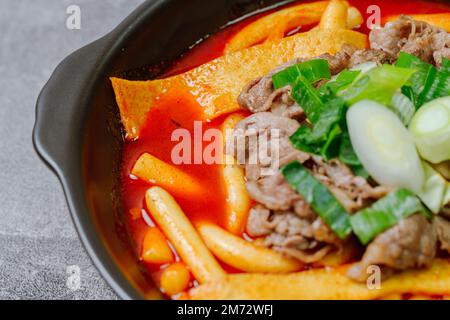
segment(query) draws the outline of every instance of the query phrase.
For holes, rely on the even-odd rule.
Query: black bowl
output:
[[[43,89],[37,102],[37,111],[33,139],[35,148],[44,161],[53,169],[61,181],[77,232],[96,267],[111,286],[124,299],[161,299],[162,295],[141,269],[133,252],[122,217],[119,178],[121,148],[123,141],[120,123],[112,89],[108,78],[113,75],[136,79],[151,78],[201,39],[234,21],[258,10],[287,2],[272,0],[263,1],[247,0],[149,0],[139,7],[114,30],[104,37],[73,53],[61,62]]]

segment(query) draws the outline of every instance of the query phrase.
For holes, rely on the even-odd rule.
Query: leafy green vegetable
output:
[[[409,128],[421,156],[425,159],[433,163],[438,163],[446,160],[450,160],[450,96],[433,100],[424,105],[417,111],[412,120]]]
[[[370,176],[364,168],[362,164],[356,154],[351,143],[350,137],[348,131],[345,131],[341,137],[339,151],[339,160],[344,164],[348,165],[355,175],[360,176],[366,179]]]
[[[322,111],[324,106],[318,92],[304,77],[300,76],[297,79],[292,89],[292,97],[303,109],[307,117],[313,124],[317,122]]]
[[[408,80],[415,71],[411,69],[401,68],[386,64],[369,71],[358,80],[346,89],[338,91],[338,95],[342,97],[349,106],[354,104],[359,101],[366,99],[378,102],[382,104],[387,105],[391,102],[392,98],[396,91],[406,84]]]
[[[322,85],[319,89],[319,93],[321,97],[327,99],[336,95],[337,91],[343,89],[352,84],[355,79],[362,73],[358,70],[353,71],[351,70],[342,70],[336,77],[336,78]]]
[[[342,131],[341,127],[337,124],[332,127],[332,128],[329,133],[327,139],[320,149],[320,154],[325,161],[327,161],[337,156],[339,151],[339,147],[340,139],[342,132]]]
[[[306,137],[308,137],[312,132],[312,128],[311,128],[306,125],[303,125],[298,128],[298,130],[289,138],[294,147],[305,152],[315,154],[320,154],[320,148],[318,145],[305,143]]]
[[[298,149],[304,151],[308,153],[315,154],[322,156],[324,159],[326,161],[338,155],[338,151],[340,138],[342,131],[339,125],[334,125],[327,135],[325,141],[320,143],[315,143],[309,144],[304,141],[311,135],[313,130],[309,127],[303,124],[290,138],[291,143]]]
[[[282,168],[282,172],[286,180],[311,206],[340,239],[345,239],[351,232],[349,216],[347,212],[328,189],[327,187],[320,182],[301,164],[297,161],[295,161]]]
[[[344,116],[344,104],[342,99],[335,98],[328,101],[324,104],[322,112],[319,115],[317,120],[312,129],[306,125],[302,125],[290,138],[292,144],[297,148],[306,152],[317,154],[319,154],[327,160],[332,157],[337,155],[334,147],[342,131],[338,124]]]
[[[364,245],[368,244],[371,240],[379,234],[395,225],[401,220],[419,212],[430,218],[430,212],[425,208],[417,197],[410,191],[406,189],[398,189],[375,203],[371,206],[360,211],[350,217],[350,221],[353,231],[357,236],[362,244]]]
[[[406,87],[411,88],[406,91],[402,89],[402,92],[415,103],[416,108],[420,107],[423,103],[423,93],[427,86],[431,86],[432,80],[437,72],[436,68],[430,64],[426,63],[419,58],[404,52],[400,52],[399,57],[395,65],[399,67],[412,69],[416,71],[411,77]]]
[[[328,63],[325,59],[314,59],[301,63],[291,66],[273,75],[272,77],[274,88],[277,89],[284,87],[288,85],[293,85],[299,77],[303,77],[305,79],[310,83],[314,83],[320,80],[325,79],[330,79],[331,75]]]
[[[396,62],[396,66],[413,69],[417,71],[411,76],[409,83],[401,90],[405,95],[411,99],[417,109],[426,103],[437,98],[444,97],[450,95],[450,60],[444,58],[442,62],[442,66],[440,70],[436,69],[433,65],[429,64],[414,56],[401,51],[398,61]]]
[[[362,165],[356,154],[351,143],[350,137],[348,132],[346,132],[342,135],[339,153],[339,159],[344,163],[348,165],[354,166],[358,166]]]

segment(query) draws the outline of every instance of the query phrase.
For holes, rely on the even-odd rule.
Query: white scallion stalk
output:
[[[422,191],[418,195],[424,204],[435,214],[439,213],[444,204],[444,198],[447,186],[447,181],[436,171],[427,163],[423,163],[424,168],[425,172],[425,182]]]
[[[370,100],[363,100],[350,107],[346,115],[349,132],[352,144],[357,155],[364,167],[373,178],[380,184],[393,187],[401,187],[409,189],[416,193],[421,192],[424,181],[424,172],[422,164],[415,147],[413,139],[406,128],[395,113],[385,106]]]
[[[438,163],[450,159],[450,97],[446,97],[433,100],[424,105],[417,111],[412,120],[410,126],[410,131],[413,136],[419,152],[423,158],[433,163]]]
[[[403,94],[399,92],[398,92],[393,95],[392,101],[390,107],[393,112],[397,114],[397,115],[405,126],[409,125],[413,117],[415,112],[415,108],[413,104],[409,98]]]

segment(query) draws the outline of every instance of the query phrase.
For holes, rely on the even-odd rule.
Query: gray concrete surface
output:
[[[56,178],[39,159],[33,150],[31,137],[35,114],[35,102],[40,90],[58,63],[71,52],[108,32],[144,0],[0,0],[0,299],[117,299],[116,295],[98,273],[85,252],[74,230],[60,185]],[[70,30],[66,28],[66,8],[73,3],[81,8],[81,30]],[[66,283],[70,278],[66,268],[73,265],[78,266],[80,271],[80,288]]]

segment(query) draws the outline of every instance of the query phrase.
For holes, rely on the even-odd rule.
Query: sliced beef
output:
[[[447,220],[439,216],[435,216],[433,220],[433,226],[436,233],[437,238],[440,244],[440,249],[445,250],[450,253],[450,221]]]
[[[429,266],[436,253],[436,236],[432,226],[424,216],[420,214],[416,214],[406,219],[401,220],[398,224],[377,236],[370,244],[367,248],[361,261],[348,271],[348,276],[357,281],[364,281],[368,278],[367,269],[370,265],[378,265],[387,275],[391,271],[425,267]]]
[[[262,170],[269,168],[272,163],[261,161],[258,156],[258,149],[254,143],[263,135],[269,138],[268,148],[275,141],[270,130],[278,129],[279,159],[278,165],[282,166],[295,160],[305,164],[312,172],[314,176],[328,186],[337,198],[349,212],[353,212],[383,196],[389,190],[382,187],[372,187],[365,179],[355,176],[348,167],[336,159],[326,162],[320,157],[311,155],[296,149],[290,144],[289,137],[299,128],[299,123],[295,120],[285,117],[281,117],[269,112],[260,112],[252,115],[238,123],[229,141],[233,141],[233,145],[227,145],[227,152],[237,158],[239,163],[245,167],[246,179],[246,188],[250,197],[259,204],[251,210],[247,225],[247,231],[251,236],[264,237],[264,245],[307,263],[318,261],[330,251],[341,247],[342,243],[296,191],[290,187],[278,169],[271,175],[263,175]]]
[[[272,151],[272,143],[278,144],[278,157],[281,162],[286,161],[283,159],[289,159],[302,156],[307,157],[310,156],[297,150],[290,144],[289,137],[301,126],[298,122],[290,118],[279,116],[269,112],[261,112],[252,115],[239,122],[234,131],[226,147],[227,153],[234,156],[238,161],[238,163],[244,166],[246,170],[246,176],[248,180],[253,181],[260,178],[262,169],[266,169],[272,166],[272,155],[267,153],[268,159],[260,156],[257,140],[268,141],[267,150]],[[278,138],[273,137],[274,130],[277,130]]]
[[[263,77],[250,82],[243,90],[238,98],[238,102],[241,107],[254,113],[259,112],[271,111],[280,115],[298,119],[303,116],[303,111],[290,96],[290,87],[283,88],[276,90],[273,86],[272,75],[287,68],[289,66],[303,62],[310,59],[297,58],[276,68]],[[324,54],[315,58],[325,59],[329,62],[331,74],[336,74],[348,67],[349,61],[352,55],[356,49],[352,46],[344,45],[341,51],[335,55]]]
[[[373,186],[364,178],[357,176],[344,164],[337,159],[333,159],[327,162],[323,161],[321,157],[317,156],[313,156],[304,164],[312,170],[314,176],[320,181],[327,186],[334,195],[349,213],[355,212],[360,209],[385,196],[392,189],[382,186]]]
[[[443,29],[432,26],[427,23],[413,20],[411,17],[403,15],[394,21],[387,23],[383,28],[372,30],[369,37],[371,48],[381,50],[393,56],[397,56],[401,50],[418,57],[424,61],[440,66],[443,57],[450,58],[450,35]]]
[[[305,263],[310,263],[315,262],[321,259],[330,251],[342,247],[342,243],[334,234],[325,223],[310,210],[308,214],[301,217],[296,213],[291,211],[272,211],[266,208],[262,205],[257,205],[250,210],[247,226],[247,233],[252,236],[257,237],[264,236],[263,244],[268,247],[297,259]]]
[[[242,91],[238,98],[238,104],[244,109],[246,109],[254,113],[259,112],[271,111],[272,106],[276,109],[294,110],[297,113],[302,114],[302,110],[290,96],[290,88],[282,88],[276,91],[273,86],[272,75],[290,66],[305,61],[302,59],[295,59],[288,63],[284,64],[273,70],[268,74],[262,78],[256,79],[248,84]]]
[[[374,62],[378,64],[391,64],[395,61],[395,57],[384,51],[375,49],[362,49],[354,52],[350,59],[349,64],[350,68],[363,63],[370,62]]]
[[[278,172],[278,173],[256,180],[251,180],[247,181],[246,186],[247,191],[250,197],[254,200],[265,205],[268,208],[274,210],[289,210],[295,203],[301,199],[299,195],[286,183],[282,174]]]

